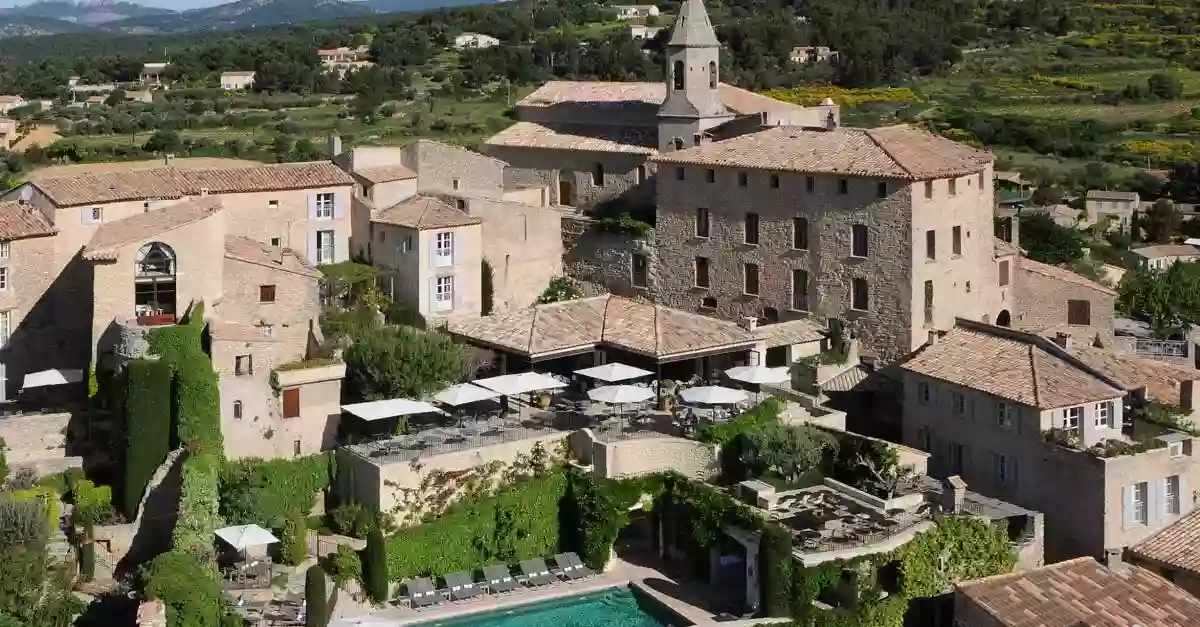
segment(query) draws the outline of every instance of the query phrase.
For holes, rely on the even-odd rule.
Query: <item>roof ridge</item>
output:
[[[604,304],[603,312],[601,318],[601,326],[599,340],[601,343],[605,340],[609,308],[612,302],[612,295],[608,294]]]
[[[654,313],[653,323],[654,329],[654,354],[658,355],[662,353],[661,348],[661,344],[662,330],[660,318],[661,309],[661,305],[655,303],[651,303]]]
[[[976,579],[965,581],[955,584],[958,588],[968,588],[983,584],[1012,579],[1017,579],[1049,570],[1053,570],[1081,563],[1094,563],[1098,566],[1104,566],[1092,556],[1083,556],[1044,565],[1038,568],[1001,573]]]
[[[1037,365],[1037,346],[1033,343],[1026,344],[1030,357],[1030,364],[1032,379],[1032,384],[1034,399],[1034,406],[1039,407],[1042,405],[1040,397],[1039,374],[1039,369]]]
[[[914,172],[900,161],[883,143],[880,138],[876,136],[875,131],[880,129],[862,129],[863,133],[899,168],[905,172],[910,178],[914,179],[918,178]],[[894,125],[880,128],[892,128],[903,127],[907,128],[907,125]]]

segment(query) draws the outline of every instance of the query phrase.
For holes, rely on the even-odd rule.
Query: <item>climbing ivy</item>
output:
[[[129,520],[133,520],[148,483],[169,452],[171,443],[171,391],[172,371],[167,363],[151,360],[137,360],[128,364],[125,370],[125,444],[122,482],[119,489],[121,509]]]

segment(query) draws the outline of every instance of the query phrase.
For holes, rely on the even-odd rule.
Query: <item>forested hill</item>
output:
[[[632,41],[621,27],[607,28],[604,7],[593,0],[521,0],[510,2],[235,31],[158,36],[71,35],[0,39],[0,92],[46,97],[60,94],[67,77],[76,73],[89,81],[133,81],[142,62],[171,60],[175,81],[198,83],[216,71],[253,69],[260,73],[256,88],[277,91],[313,91],[324,75],[315,54],[316,47],[368,45],[377,69],[359,80],[393,92],[412,83],[412,74],[451,45],[454,35],[468,30],[498,37],[503,44],[493,49],[464,52],[448,78],[452,84],[476,85],[499,79],[525,84],[554,77],[615,80],[658,79],[663,31],[656,42]],[[945,68],[959,60],[963,47],[1069,27],[1065,0],[1049,0],[1039,3],[962,0],[728,0],[708,6],[726,51],[722,58],[725,78],[748,88],[786,87],[804,82],[831,82],[848,86],[879,85]],[[824,45],[840,51],[840,63],[813,73],[788,61],[793,46]],[[668,0],[657,5],[668,16],[676,10],[679,2]]]

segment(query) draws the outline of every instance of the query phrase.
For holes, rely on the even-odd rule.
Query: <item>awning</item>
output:
[[[280,541],[271,532],[255,524],[249,524],[222,528],[215,531],[215,535],[237,550],[242,550],[250,547],[267,545]]]
[[[473,381],[474,384],[494,391],[503,395],[512,396],[532,392],[567,387],[567,384],[547,375],[534,372],[527,372],[516,374],[506,375]]]
[[[575,371],[576,374],[604,382],[615,382],[644,377],[653,375],[653,372],[619,363],[615,362],[588,368]]]
[[[501,395],[491,390],[468,383],[454,385],[445,389],[433,397],[436,402],[455,407],[475,402],[496,398]]]
[[[51,369],[25,375],[24,380],[23,389],[52,386],[81,382],[83,377],[83,370],[75,369]]]
[[[411,415],[429,413],[444,414],[444,412],[428,402],[403,399],[389,399],[387,400],[375,401],[345,405],[340,408],[344,411],[367,421],[372,421]]]

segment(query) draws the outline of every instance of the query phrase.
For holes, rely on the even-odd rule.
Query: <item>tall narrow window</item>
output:
[[[924,186],[924,193],[926,199],[932,199],[934,186],[933,181],[925,181]]]
[[[696,212],[695,227],[695,236],[706,238],[710,236],[710,219],[709,210],[704,208],[698,208]]]
[[[603,164],[599,162],[594,164],[593,181],[594,185],[600,187],[604,187],[604,177],[605,173]]]
[[[234,420],[241,420],[243,417],[243,403],[239,400],[235,400],[232,405],[233,415]]]
[[[809,281],[808,272],[802,269],[792,269],[792,309],[799,311],[810,311],[808,300],[808,285]]]
[[[11,335],[12,310],[6,310],[4,311],[0,311],[0,348],[6,347]]]
[[[706,169],[706,183],[715,183],[715,170],[711,169]]]
[[[672,79],[674,90],[679,91],[684,89],[685,63],[681,60],[677,60],[673,62]]]
[[[435,278],[433,294],[433,309],[436,311],[452,311],[454,307],[454,276],[441,276]]]
[[[998,263],[998,282],[1001,287],[1009,285],[1009,261],[1005,260]]]
[[[962,226],[954,226],[952,229],[952,256],[961,256],[962,252]]]
[[[868,256],[869,252],[868,239],[868,231],[866,225],[856,224],[852,226],[852,247],[851,256],[864,258]]]
[[[1114,428],[1113,411],[1113,402],[1102,402],[1094,404],[1094,424],[1096,428]]]
[[[863,278],[854,278],[852,281],[852,308],[856,310],[865,311],[869,310],[869,293],[867,280]]]
[[[638,184],[642,184],[646,182],[647,175],[647,171],[645,165],[639,165],[636,169],[636,179]]]
[[[738,185],[745,188],[748,184],[748,174],[744,171],[738,173]]]
[[[319,231],[316,234],[316,264],[334,263],[334,240],[335,232],[331,230]]]
[[[750,295],[757,295],[759,292],[759,268],[757,264],[748,263],[744,265],[744,293]]]
[[[684,181],[686,177],[685,174],[685,169],[682,167],[675,167],[675,176],[676,180],[680,181]],[[682,145],[681,140],[676,149],[681,149]]]
[[[838,195],[844,195],[848,194],[848,180],[843,178],[838,180]]]
[[[1146,524],[1148,520],[1148,507],[1147,509],[1148,485],[1146,482],[1139,482],[1132,485],[1132,496],[1131,500],[1132,510],[1132,519],[1136,522]]]
[[[1173,475],[1165,478],[1164,483],[1163,513],[1167,515],[1178,515],[1180,511],[1179,475]]]
[[[926,256],[927,260],[936,260],[936,230],[926,230]]]
[[[954,197],[957,193],[957,180],[952,178],[948,180],[949,195]]]
[[[648,281],[648,264],[646,255],[637,253],[632,254],[632,276],[631,278],[633,287],[643,288],[647,287]]]
[[[886,182],[878,182],[877,185],[877,198],[886,198],[888,194],[888,188]]]
[[[925,324],[929,325],[933,323],[934,311],[934,287],[932,279],[924,281],[924,314]]]
[[[807,176],[805,179],[805,189],[807,193],[813,193],[815,190],[815,177]]]
[[[709,83],[710,89],[716,89],[718,84],[718,70],[716,62],[709,62]]]
[[[744,240],[746,244],[758,245],[759,241],[759,216],[755,213],[745,213],[744,236]]]
[[[795,217],[793,220],[792,248],[798,250],[808,250],[809,246],[808,229],[808,220],[803,217]]]
[[[769,182],[770,188],[774,189],[778,189],[780,186],[780,180],[779,175],[775,174],[771,174],[769,178]]]
[[[705,257],[695,257],[695,269],[694,286],[702,288],[708,288],[710,284],[709,281],[709,259]]]

